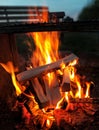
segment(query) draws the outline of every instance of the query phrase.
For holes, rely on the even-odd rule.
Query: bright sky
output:
[[[38,6],[42,6],[45,5],[49,7],[49,11],[51,12],[56,11],[65,11],[65,13],[66,15],[71,17],[75,19],[76,19],[79,13],[83,8],[85,6],[89,3],[88,2],[92,1],[90,0],[0,0],[0,5],[25,5],[29,6],[27,5],[36,6],[34,5]]]

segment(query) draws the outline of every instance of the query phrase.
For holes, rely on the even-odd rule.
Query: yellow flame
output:
[[[86,88],[85,98],[89,98],[90,96],[89,91],[90,93],[89,89],[90,91],[90,83],[86,82],[87,90]]]
[[[81,84],[80,78],[82,78],[77,74],[76,73],[76,68],[73,66],[77,64],[77,60],[75,60],[72,62],[68,64],[70,65],[64,67],[68,67],[67,68],[69,72],[70,80],[74,83],[75,83],[76,87],[76,91],[75,95],[71,89],[69,92],[63,92],[65,93],[60,95],[62,95],[62,97],[58,102],[56,106],[56,109],[62,108],[61,107],[62,102],[64,102],[64,96],[65,98],[69,105],[69,102],[70,104],[69,99],[70,97],[75,98],[89,98],[90,96],[90,83],[89,82],[85,82],[86,86],[86,89],[85,94],[83,88]],[[61,94],[61,89],[60,92]]]
[[[33,62],[34,67],[40,66],[46,64],[50,63],[57,60],[58,58],[58,49],[59,43],[58,38],[59,40],[58,36],[58,32],[37,32],[33,33],[30,33],[30,34],[33,38],[35,42],[36,48],[35,52],[33,52],[32,62]]]
[[[61,106],[59,105],[63,102],[64,98],[63,96],[58,102],[55,109],[59,109]]]
[[[18,83],[16,79],[15,72],[19,70],[16,68],[15,69],[13,63],[9,61],[7,64],[1,63],[0,64],[7,72],[11,74],[12,82],[16,90],[16,92],[17,96],[21,94],[21,92],[22,92],[20,88],[21,88],[20,84]]]
[[[72,60],[74,61],[70,62],[68,66],[73,66],[77,64],[77,60]]]
[[[75,82],[77,83],[78,90],[75,97],[77,97],[81,98],[81,94],[82,93],[81,89],[82,91],[81,86],[79,81]]]
[[[47,118],[46,125],[48,127],[52,126],[51,125],[51,121],[48,119]]]
[[[68,103],[69,103],[69,92],[65,92],[65,98]]]
[[[58,53],[59,41],[59,33],[57,32],[36,32],[32,33],[29,33],[28,35],[33,37],[35,44],[36,48],[34,52],[33,53],[33,57],[32,55],[31,61],[33,65],[33,67],[37,67],[40,66],[54,62],[58,59],[59,59]],[[48,73],[46,76],[48,77],[48,80],[47,80],[50,88],[51,85],[51,81],[52,83],[54,78],[54,73]]]

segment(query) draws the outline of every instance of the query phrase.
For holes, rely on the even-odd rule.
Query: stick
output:
[[[65,57],[59,60],[58,60],[55,62],[42,66],[35,68],[22,72],[18,74],[17,73],[17,77],[16,75],[18,81],[21,82],[21,81],[25,81],[38,76],[42,74],[45,74],[55,69],[59,69],[62,63],[63,63],[67,64],[75,59],[79,59],[78,58],[76,55],[72,54],[68,55],[70,56],[65,56]]]

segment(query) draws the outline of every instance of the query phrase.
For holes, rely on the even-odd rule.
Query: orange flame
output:
[[[90,86],[91,82],[84,82],[86,86],[86,88],[85,92],[84,92],[81,81],[80,80],[81,76],[80,78],[80,75],[76,74],[76,68],[73,66],[77,64],[77,61],[75,60],[72,62],[68,64],[70,65],[66,66],[65,67],[65,68],[63,67],[65,69],[67,67],[67,68],[69,72],[70,82],[71,80],[74,84],[75,83],[76,87],[76,91],[75,95],[71,89],[69,92],[64,92],[64,93],[60,91],[60,92],[62,96],[61,100],[59,101],[58,102],[56,106],[56,109],[60,109],[61,107],[62,101],[63,103],[65,98],[65,100],[68,104],[68,107],[70,103],[69,99],[72,97],[73,98],[89,98],[90,96]]]
[[[75,95],[74,96],[72,92],[70,92],[70,93],[73,98],[84,98],[89,97],[90,85],[90,83],[86,82],[85,83],[87,88],[85,94],[84,94],[82,85],[81,84],[80,77],[81,79],[80,75],[76,74],[76,68],[73,66],[77,64],[77,60],[72,61],[74,62],[69,63],[68,68],[68,69],[70,73],[69,72],[70,80],[75,83],[77,87],[77,91]]]
[[[72,71],[73,71],[70,77],[71,78],[71,82],[72,80],[75,84],[76,83],[78,91],[76,93],[74,97],[77,98],[87,98],[91,96],[89,96],[90,94],[90,84],[92,83],[88,82],[85,82],[86,86],[86,91],[84,94],[83,88],[81,84],[80,77],[79,75],[75,74],[75,70],[73,67]]]
[[[50,63],[57,60],[59,58],[58,55],[58,50],[59,42],[58,38],[59,40],[58,36],[59,38],[58,32],[34,32],[36,33],[31,33],[31,35],[33,38],[35,42],[36,48],[35,52],[33,54],[32,60],[34,68],[35,67],[39,66]]]
[[[90,83],[88,82],[86,82],[87,90],[86,88],[85,98],[89,98],[90,96],[90,92],[89,94],[90,90]]]
[[[69,101],[69,95],[68,97],[69,93],[70,92],[65,92],[65,98],[68,103]]]
[[[59,33],[57,32],[35,32],[33,33],[29,33],[28,35],[33,37],[35,44],[36,47],[34,52],[33,53],[31,60],[32,64],[34,68],[40,66],[51,63],[52,62],[54,62],[58,60],[59,58],[58,52],[59,44]],[[42,108],[43,113],[43,117],[42,117],[45,121],[46,119],[46,127],[50,128],[54,119],[53,112],[53,111],[49,113],[50,112],[47,112],[43,109]],[[45,79],[47,83],[49,88],[53,86],[51,85],[56,81],[54,81],[56,77],[55,78],[55,74],[56,73],[52,72],[44,76],[44,80]],[[43,126],[43,123],[42,124]]]
[[[12,82],[16,90],[16,92],[17,96],[21,94],[21,92],[22,92],[20,88],[21,88],[20,84],[18,83],[16,79],[15,72],[19,71],[18,70],[17,68],[14,68],[14,66],[12,62],[8,62],[7,64],[0,63],[0,64],[7,72],[11,74]]]
[[[56,61],[58,59],[59,59],[58,53],[59,41],[59,33],[57,32],[36,32],[34,33],[30,33],[29,36],[30,34],[33,38],[35,42],[36,48],[34,52],[33,51],[33,55],[31,59],[33,66],[34,67],[40,66]],[[54,74],[52,73],[48,73],[47,76],[49,80],[48,79],[49,85],[50,85],[53,79]]]

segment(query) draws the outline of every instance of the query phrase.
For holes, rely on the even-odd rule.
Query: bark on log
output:
[[[17,79],[19,82],[28,80],[35,77],[42,75],[40,74],[45,74],[55,69],[59,69],[61,64],[63,63],[67,64],[72,61],[76,59],[78,60],[78,57],[76,55],[72,54],[68,55],[70,56],[65,56],[64,58],[60,59],[55,62],[42,66],[28,70],[20,73],[16,75]]]

